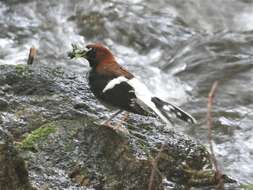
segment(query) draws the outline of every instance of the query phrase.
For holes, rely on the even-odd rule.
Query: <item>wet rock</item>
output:
[[[59,68],[51,68],[35,66],[29,67],[23,66],[0,66],[0,86],[6,86],[4,99],[9,102],[7,113],[0,113],[2,117],[2,124],[20,143],[18,147],[27,161],[31,182],[37,187],[45,186],[49,189],[69,189],[78,187],[80,189],[147,189],[151,182],[151,173],[153,176],[152,189],[163,189],[165,185],[164,181],[168,181],[175,186],[184,189],[194,186],[205,186],[217,183],[208,152],[205,147],[184,136],[172,131],[163,130],[163,126],[153,118],[140,119],[133,115],[126,126],[130,134],[123,134],[97,124],[101,122],[100,118],[105,116],[105,109],[98,105],[87,87],[86,81],[84,77]]]
[[[216,184],[215,173],[211,168],[211,164],[209,159],[209,155],[205,148],[184,136],[176,134],[175,132],[170,132],[166,135],[169,140],[164,142],[163,149],[158,153],[162,143],[157,142],[153,144],[154,148],[151,148],[149,142],[141,141],[134,136],[118,133],[112,129],[95,124],[93,120],[80,118],[76,118],[73,120],[61,120],[46,124],[54,127],[55,131],[42,140],[40,139],[33,141],[33,145],[37,149],[29,158],[29,169],[32,181],[36,181],[38,186],[42,186],[46,181],[51,188],[58,186],[65,187],[76,185],[97,189],[147,189],[150,182],[150,178],[153,168],[153,161],[156,156],[160,154],[154,174],[153,189],[163,189],[163,184],[162,182],[164,178],[177,184],[180,184],[183,189],[190,186],[199,186],[212,185]]]
[[[0,72],[2,76],[0,78],[0,84],[1,86],[5,86],[4,91],[18,95],[47,95],[51,94],[54,90],[53,88],[54,88],[52,81],[54,79],[50,79],[46,77],[50,77],[50,72],[44,74],[37,70],[38,74],[34,74],[34,69],[25,65],[18,65],[11,67],[6,66],[2,65],[3,66],[0,66],[1,70]]]
[[[1,98],[0,99],[0,111],[4,111],[8,106],[8,103],[5,99]]]
[[[46,140],[40,140],[35,143],[37,151],[29,162],[32,179],[39,181],[40,185],[43,185],[43,183],[50,175],[52,180],[48,181],[51,187],[75,183],[80,185],[96,189],[147,189],[149,182],[149,178],[151,171],[151,162],[146,159],[138,159],[128,137],[118,134],[114,131],[108,128],[95,125],[92,120],[87,120],[81,119],[69,120],[62,120],[51,123],[50,125],[55,126],[56,132],[48,136]],[[154,185],[158,189],[162,189],[161,176],[155,176]],[[45,175],[39,175],[43,173]]]
[[[28,178],[28,173],[26,169],[24,160],[19,156],[16,150],[13,145],[12,139],[9,134],[0,127],[0,166],[1,164],[0,171],[0,189],[3,190],[31,190],[33,189],[30,184]]]
[[[0,96],[3,96],[4,94],[4,93],[1,89],[0,87]]]
[[[0,65],[0,85],[4,92],[5,93],[3,97],[8,102],[8,112],[0,113],[2,120],[3,126],[9,130],[15,138],[19,138],[24,134],[38,128],[44,123],[59,118],[72,117],[75,112],[73,100],[76,97],[80,97],[82,101],[86,100],[89,101],[89,94],[85,88],[80,91],[80,86],[86,86],[83,81],[85,80],[76,79],[72,73],[68,74],[63,73],[62,68],[31,67],[24,65],[12,66],[4,65]],[[87,111],[81,108],[80,107],[79,111]],[[91,108],[88,112],[92,113]]]

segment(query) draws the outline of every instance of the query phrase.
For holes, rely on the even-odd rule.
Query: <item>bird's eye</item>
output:
[[[91,53],[95,53],[96,52],[95,48],[91,48],[90,52],[91,50]]]
[[[96,56],[96,49],[94,48],[89,48],[88,53],[87,51],[87,55],[90,59],[94,59]]]

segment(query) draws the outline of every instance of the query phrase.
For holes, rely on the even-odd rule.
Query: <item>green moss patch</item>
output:
[[[39,141],[47,138],[49,134],[54,133],[56,131],[54,123],[51,123],[43,125],[41,127],[33,131],[25,137],[22,141],[18,146],[21,150],[22,149],[33,151],[36,151],[35,143]]]
[[[28,71],[27,67],[28,69],[27,65],[23,64],[19,64],[15,66],[16,73],[21,75],[24,76],[28,74]]]

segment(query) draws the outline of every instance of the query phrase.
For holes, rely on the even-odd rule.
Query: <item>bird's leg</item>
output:
[[[117,123],[116,127],[118,128],[122,126],[123,122],[124,122],[128,119],[129,113],[128,112],[124,112],[124,114],[120,121]]]
[[[130,134],[129,133],[128,129],[122,126],[123,122],[124,122],[128,119],[129,113],[128,112],[124,112],[124,114],[120,121],[119,121],[115,127],[112,127],[116,130],[122,132],[126,134]]]
[[[114,118],[119,114],[123,112],[123,110],[120,110],[118,111],[112,115],[109,119],[102,123],[102,125],[107,126],[111,126],[110,121]]]
[[[123,110],[119,110],[119,111],[115,113],[107,120],[103,123],[102,124],[102,125],[110,128],[116,131],[118,131],[122,132],[126,134],[129,134],[128,130],[126,128],[122,127],[123,122],[127,120],[128,118],[129,113],[128,112],[124,112],[124,114],[120,121],[114,126],[110,124],[110,121],[114,118],[119,114],[123,112]]]

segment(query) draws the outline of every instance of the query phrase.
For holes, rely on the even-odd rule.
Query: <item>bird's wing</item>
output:
[[[104,87],[103,92],[105,96],[112,98],[117,102],[117,104],[129,111],[130,111],[144,115],[148,115],[151,110],[158,116],[166,123],[172,123],[171,118],[176,117],[186,122],[195,123],[196,121],[192,116],[176,106],[166,102],[158,98],[153,96],[153,95],[144,84],[135,77],[128,79],[124,76],[120,76],[113,79]]]
[[[131,112],[142,115],[152,115],[152,110],[136,96],[136,90],[128,82],[132,79],[128,79],[123,76],[119,76],[109,81],[105,87],[103,89],[101,94],[99,98],[104,102],[111,104],[111,106]]]
[[[160,117],[163,121],[167,123],[169,122],[168,120],[157,108],[154,102],[151,101],[152,97],[151,93],[144,84],[140,82],[137,78],[133,77],[134,78],[129,79],[123,76],[120,76],[110,80],[104,88],[102,92],[103,93],[101,99],[105,101],[106,102],[113,102],[114,106],[117,106],[126,110],[129,111],[143,115],[152,115],[151,113],[153,112]]]

